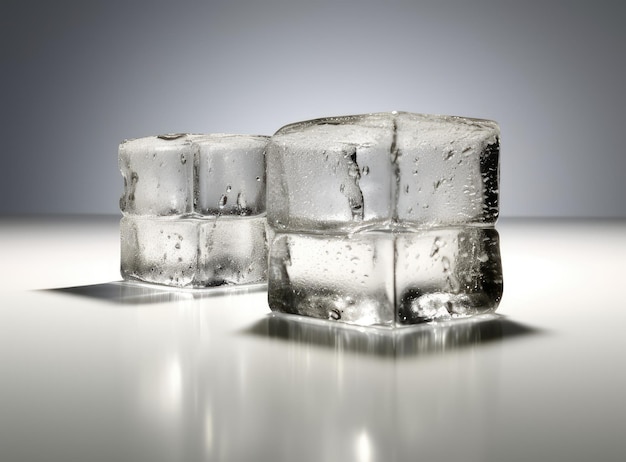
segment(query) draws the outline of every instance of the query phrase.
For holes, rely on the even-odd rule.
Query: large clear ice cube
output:
[[[320,119],[288,125],[280,129],[270,140],[267,151],[268,222],[275,235],[270,250],[268,298],[271,310],[363,325],[392,326],[464,317],[496,310],[502,293],[502,280],[498,233],[493,228],[498,216],[499,148],[499,129],[495,121],[394,112]]]
[[[267,251],[265,201],[265,149],[268,138],[263,136],[218,134],[204,135],[173,134],[124,141],[119,148],[119,162],[124,181],[124,192],[119,204],[124,216],[121,222],[121,272],[125,279],[182,287],[202,287],[264,283],[267,279]]]

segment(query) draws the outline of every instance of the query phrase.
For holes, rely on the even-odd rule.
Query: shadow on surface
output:
[[[395,329],[362,328],[321,321],[311,321],[288,315],[273,313],[243,332],[243,333],[290,342],[307,347],[311,346],[375,356],[399,358],[430,354],[438,354],[451,351],[533,334],[539,334],[540,330],[512,321],[497,315],[482,316],[464,320],[420,325]]]
[[[260,292],[266,290],[266,285],[262,284],[252,286],[238,287],[231,286],[202,289],[178,289],[121,281],[81,286],[49,289],[44,289],[50,292],[67,294],[91,298],[116,304],[131,305],[165,303],[169,302],[202,299],[225,295],[236,295]]]

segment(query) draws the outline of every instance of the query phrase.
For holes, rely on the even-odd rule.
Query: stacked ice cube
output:
[[[270,246],[269,269],[269,303],[272,310],[363,325],[391,326],[462,317],[495,310],[503,293],[498,234],[494,227],[498,214],[499,129],[496,123],[484,120],[393,112],[321,119],[289,125],[279,130],[271,139],[267,149],[268,223],[275,234]]]
[[[119,164],[124,180],[124,192],[119,204],[123,215],[121,222],[121,272],[125,279],[182,287],[205,287],[236,284],[252,284],[266,282],[267,258],[265,205],[265,150],[268,137],[245,135],[200,135],[172,134],[124,141],[119,147]]]

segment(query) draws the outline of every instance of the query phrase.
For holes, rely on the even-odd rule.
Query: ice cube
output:
[[[166,219],[154,217],[124,217],[121,221],[121,271],[124,279],[189,288],[200,288],[225,285],[259,284],[267,281],[267,262],[266,223],[264,215],[244,218],[226,216],[209,219],[187,218]]]
[[[392,202],[391,190],[394,183],[389,153],[393,143],[393,119],[384,114],[335,118],[290,125],[281,129],[271,139],[267,150],[268,200],[273,205],[268,210],[268,219],[273,228],[280,230],[299,231],[349,230],[361,227],[366,224],[382,224],[389,219]]]
[[[209,135],[173,134],[126,141],[120,145],[119,160],[125,186],[120,206],[124,216],[121,222],[121,270],[123,278],[179,287],[205,287],[221,285],[262,283],[266,281],[267,265],[266,217],[265,210],[265,148],[268,138],[260,136],[215,134]]]
[[[264,214],[250,217],[226,216],[217,216],[213,219],[204,221],[199,224],[198,276],[194,285],[202,287],[221,285],[234,285],[262,283],[267,281],[267,262],[268,254],[266,234],[266,219]]]
[[[443,226],[470,224],[493,224],[498,215],[499,128],[495,122],[468,118],[400,113],[374,114],[329,118],[293,124],[282,128],[271,138],[267,152],[268,174],[268,200],[273,205],[268,211],[268,221],[275,229],[306,232],[336,230],[345,231],[372,228]]]
[[[257,215],[265,212],[265,149],[268,137],[254,136],[211,135],[195,140],[198,147],[197,178],[195,211],[202,215],[225,215],[229,214],[246,216],[251,215]]]
[[[396,149],[397,185],[394,220],[401,223],[419,226],[433,225],[493,224],[498,218],[499,176],[499,128],[495,122],[457,117],[429,116],[401,113],[395,116],[397,135]]]
[[[128,279],[160,284],[182,287],[190,287],[195,285],[198,263],[197,258],[199,243],[198,221],[191,219],[160,219],[152,217],[138,217],[123,217],[120,223],[121,239],[121,272],[124,279]]]
[[[278,233],[270,248],[269,279],[269,306],[276,311],[356,324],[390,326],[462,318],[495,310],[501,298],[503,285],[497,230],[474,227],[427,229],[411,232],[362,232],[339,235],[288,233]]]
[[[321,119],[288,125],[279,130],[270,140],[267,151],[268,223],[275,236],[270,247],[268,298],[271,310],[363,325],[393,326],[465,317],[495,310],[503,293],[498,234],[493,227],[498,217],[499,129],[495,121],[393,112]]]
[[[392,325],[394,321],[393,240],[391,233],[358,233],[335,236],[307,234],[278,233],[275,237],[270,248],[269,281],[268,291],[270,307],[276,311],[364,325]]]
[[[159,216],[179,216],[193,212],[193,187],[194,159],[197,153],[197,146],[192,143],[191,136],[184,134],[175,134],[149,137],[124,141],[119,148],[119,164],[124,180],[124,193],[120,200],[120,209],[124,214]]]
[[[437,228],[415,232],[406,232],[398,233],[395,239],[395,261],[394,265],[395,283],[395,304],[397,308],[397,316],[396,321],[400,324],[410,324],[434,320],[443,320],[485,313],[496,309],[502,296],[503,285],[498,232],[492,228],[465,227]]]

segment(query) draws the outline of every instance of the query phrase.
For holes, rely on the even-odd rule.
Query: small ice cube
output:
[[[268,137],[245,135],[200,135],[172,134],[125,141],[120,145],[119,156],[120,167],[124,180],[124,192],[119,204],[124,216],[121,222],[121,272],[125,279],[182,287],[203,287],[262,283],[266,281],[267,265],[266,217],[265,210],[265,148]]]

